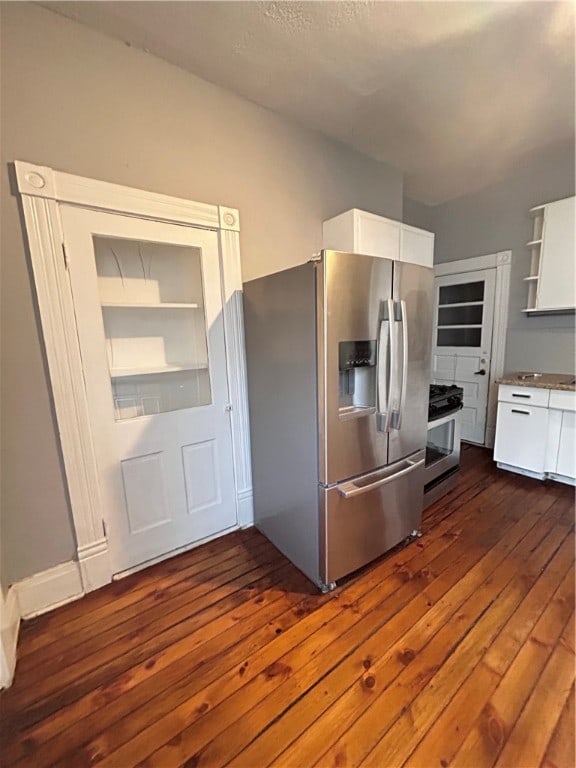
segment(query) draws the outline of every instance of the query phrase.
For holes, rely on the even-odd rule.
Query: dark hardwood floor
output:
[[[488,451],[467,446],[457,489],[426,511],[422,538],[385,556],[324,597],[255,530],[237,532],[110,585],[76,602],[22,625],[15,683],[1,695],[1,766],[47,766],[235,766],[239,768],[337,766],[436,768],[488,766],[574,768],[574,492],[570,487],[540,482],[497,470]]]

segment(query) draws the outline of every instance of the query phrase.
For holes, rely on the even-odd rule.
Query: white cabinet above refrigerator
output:
[[[387,258],[428,267],[433,267],[434,234],[430,232],[381,216],[357,209],[352,209],[323,222],[323,248]]]

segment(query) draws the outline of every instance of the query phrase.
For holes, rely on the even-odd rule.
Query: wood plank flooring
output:
[[[140,572],[46,615],[24,623],[21,631],[15,683],[0,696],[1,766],[159,766],[232,766],[242,768],[444,767],[574,768],[574,489],[552,483],[542,483],[496,469],[487,450],[467,446],[465,450],[457,488],[425,512],[422,538],[385,556],[342,584],[333,594],[323,596],[255,530],[238,532]]]

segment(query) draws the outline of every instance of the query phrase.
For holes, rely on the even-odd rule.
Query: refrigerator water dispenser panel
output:
[[[375,340],[359,340],[355,341],[339,341],[339,418],[349,418],[364,415],[368,412],[373,412],[376,406],[376,399],[377,345]]]

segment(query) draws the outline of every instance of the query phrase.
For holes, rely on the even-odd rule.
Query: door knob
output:
[[[482,376],[486,375],[486,370],[483,368],[478,371],[474,372],[474,375],[482,375]]]

